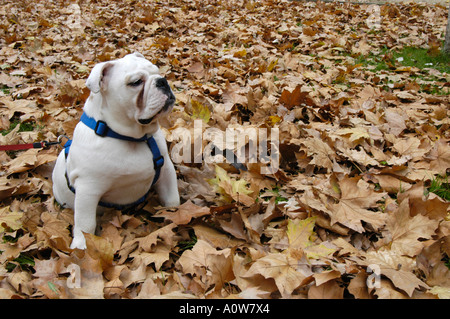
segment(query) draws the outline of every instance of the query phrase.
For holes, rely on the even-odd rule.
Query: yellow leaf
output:
[[[282,118],[278,116],[274,115],[276,116],[269,116],[268,124],[272,126],[273,126],[278,123],[281,122]]]
[[[290,248],[299,249],[303,249],[313,244],[313,242],[316,238],[316,235],[314,231],[315,221],[315,217],[312,217],[302,220],[297,219],[288,221],[287,230],[286,232],[288,237],[289,241]]]
[[[439,299],[450,299],[450,288],[446,287],[437,286],[433,286],[428,292],[433,293],[431,294],[437,295]]]
[[[324,242],[319,244],[307,247],[305,250],[306,255],[308,259],[320,259],[321,257],[325,257],[330,255],[334,253],[337,249],[333,245],[328,242]]]
[[[247,195],[252,193],[252,191],[248,189],[247,185],[247,181],[243,180],[245,179],[241,179],[239,180],[232,180],[231,182],[232,188],[232,192],[235,193],[243,194]]]
[[[99,27],[103,27],[105,25],[105,21],[102,19],[96,19],[98,20],[94,20],[94,22],[93,22],[95,26]]]
[[[215,187],[216,192],[222,195],[220,199],[224,201],[229,203],[233,200],[243,203],[248,206],[254,204],[254,199],[247,195],[254,193],[247,186],[248,182],[243,179],[238,180],[233,178],[233,179],[229,177],[227,171],[220,167],[216,165],[216,178],[208,180],[210,184]]]
[[[277,64],[278,63],[278,59],[272,59],[269,64],[267,68],[268,73],[269,72],[273,71],[273,70]]]
[[[334,245],[327,242],[316,244],[315,243],[318,237],[314,231],[316,217],[310,217],[301,221],[297,219],[288,221],[287,229],[286,233],[289,241],[289,247],[286,252],[287,252],[294,257],[305,253],[308,259],[318,259],[321,257],[325,257],[335,252]]]
[[[209,122],[211,113],[208,107],[204,105],[198,101],[191,98],[192,112],[191,118],[194,119],[200,119],[207,123]]]
[[[6,230],[4,229],[11,229],[16,230],[20,228],[21,228],[22,224],[21,219],[23,215],[22,213],[18,212],[11,212],[10,210],[10,206],[6,206],[8,207],[0,208],[0,233],[4,231]]]
[[[242,50],[237,51],[232,55],[235,57],[242,58],[246,56],[247,54],[247,52],[245,48],[240,49]]]
[[[208,182],[213,186],[214,186],[216,193],[218,193],[222,195],[221,199],[226,201],[231,203],[231,199],[226,191],[221,185],[225,186],[229,183],[231,186],[231,180],[228,176],[225,170],[220,167],[216,165],[215,169],[216,175],[217,176],[213,179],[209,179]]]

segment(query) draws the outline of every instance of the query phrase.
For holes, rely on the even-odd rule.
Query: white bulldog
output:
[[[134,53],[117,60],[96,64],[86,82],[91,93],[85,104],[82,119],[76,126],[70,146],[58,156],[53,173],[53,190],[55,198],[62,206],[74,209],[74,222],[72,248],[86,249],[86,244],[83,232],[94,233],[96,228],[96,214],[98,206],[111,206],[120,209],[142,202],[145,198],[154,182],[160,200],[164,206],[172,207],[180,205],[176,173],[168,154],[167,145],[158,123],[158,118],[170,112],[175,101],[175,97],[168,84],[166,79],[159,75],[159,69],[139,53]],[[158,151],[162,157],[156,158]]]

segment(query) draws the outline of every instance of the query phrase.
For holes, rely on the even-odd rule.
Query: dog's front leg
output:
[[[96,227],[96,216],[97,208],[101,195],[91,193],[86,189],[82,187],[77,187],[75,199],[74,215],[74,219],[73,238],[70,248],[86,249],[86,243],[85,238],[83,233],[89,233],[94,234]]]
[[[176,172],[173,164],[169,159],[164,165],[161,170],[161,175],[159,181],[155,185],[159,198],[162,204],[166,207],[175,207],[180,205],[180,200]]]

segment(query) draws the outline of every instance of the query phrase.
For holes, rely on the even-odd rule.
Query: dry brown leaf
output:
[[[326,168],[331,171],[333,164],[333,159],[335,159],[335,151],[326,143],[320,139],[316,138],[309,138],[302,143],[308,148],[308,155],[313,157],[313,160],[309,164],[318,166]]]
[[[377,207],[377,202],[383,199],[385,194],[376,192],[371,189],[368,184],[364,182],[359,178],[346,178],[339,182],[341,194],[339,198],[339,203],[331,205],[330,210],[331,224],[338,222],[358,232],[363,232],[364,230],[361,220],[371,224],[374,229],[378,229],[384,225],[385,223],[386,216],[380,212],[374,212],[367,209]]]
[[[398,209],[389,216],[386,222],[386,227],[389,231],[392,238],[392,241],[390,245],[391,250],[395,251],[400,255],[404,255],[412,257],[418,255],[426,244],[425,239],[429,239],[434,235],[440,221],[430,219],[420,214],[413,217],[410,216],[409,200],[405,199],[399,206]]]
[[[331,280],[324,283],[320,285],[313,285],[308,291],[308,298],[311,299],[343,299],[344,289],[344,288],[339,286],[339,285],[335,280]]]
[[[192,250],[185,251],[177,262],[183,270],[185,272],[198,276],[202,279],[202,283],[207,289],[213,285],[216,291],[220,291],[225,283],[235,278],[231,269],[231,262],[230,249],[217,250],[206,242],[202,240],[198,240]]]
[[[305,275],[302,270],[298,271],[296,270],[297,266],[295,259],[289,258],[288,255],[272,253],[255,261],[247,272],[244,277],[249,278],[257,274],[261,275],[266,279],[270,278],[274,279],[277,286],[282,296],[290,296],[294,290],[303,284],[307,283],[309,275]]]
[[[193,203],[189,200],[184,203],[178,207],[178,208],[175,212],[169,211],[165,211],[159,214],[159,216],[165,217],[173,222],[178,225],[182,225],[187,224],[194,218],[204,216],[210,214],[210,210],[208,207],[204,207],[198,206]]]
[[[159,240],[161,240],[166,243],[171,247],[174,241],[173,235],[174,237],[173,229],[178,225],[172,223],[159,229],[155,231],[144,237],[140,238],[136,240],[139,244],[142,249],[147,252],[151,252],[154,245],[156,245]]]
[[[280,103],[281,103],[286,106],[289,110],[295,107],[296,106],[315,106],[315,101],[310,97],[308,92],[302,92],[302,86],[299,85],[291,92],[286,89],[282,92],[280,99]]]
[[[86,240],[86,245],[87,247],[86,252],[94,259],[98,259],[101,263],[103,269],[104,269],[111,265],[113,260],[114,250],[112,243],[108,239],[91,234],[87,233],[83,233]]]
[[[379,267],[382,274],[389,278],[396,287],[406,292],[411,297],[415,289],[420,287],[429,288],[428,285],[423,282],[412,273],[415,263],[413,259],[400,255],[396,252],[391,250],[381,250],[377,252],[371,252],[366,254],[363,263],[367,265],[376,265]]]

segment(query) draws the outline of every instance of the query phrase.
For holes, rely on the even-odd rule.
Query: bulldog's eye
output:
[[[135,87],[140,86],[143,82],[143,80],[142,79],[138,79],[138,80],[128,83],[128,86]]]

